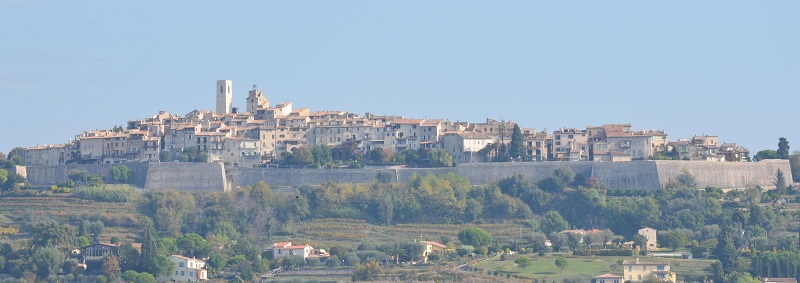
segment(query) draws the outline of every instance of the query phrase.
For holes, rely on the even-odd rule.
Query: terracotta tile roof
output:
[[[421,124],[425,121],[422,119],[396,119],[393,121],[391,121],[395,124]]]
[[[420,241],[420,243],[421,243],[437,247],[442,248],[447,248],[447,246],[439,243],[438,242],[428,241]]]
[[[624,260],[623,265],[669,265],[669,263],[667,262],[638,262],[634,261],[630,262],[629,261],[625,261]]]
[[[173,257],[185,260],[193,260],[198,262],[202,262],[205,263],[205,261],[198,259],[190,258],[178,255],[171,255],[171,257]]]
[[[283,249],[289,250],[304,249],[308,247],[310,248],[310,246],[306,245],[300,245],[296,246],[288,246]]]
[[[465,139],[492,139],[491,137],[485,134],[478,132],[445,132],[444,135],[457,135]]]
[[[603,274],[595,277],[595,279],[621,279],[624,277],[620,275],[610,274],[612,273],[606,273],[608,274]]]

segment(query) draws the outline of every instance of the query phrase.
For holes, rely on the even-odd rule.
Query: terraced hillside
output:
[[[134,203],[116,203],[98,202],[80,199],[73,197],[68,194],[22,197],[8,196],[0,197],[0,227],[15,227],[19,229],[20,233],[10,236],[10,240],[30,237],[27,233],[27,226],[35,221],[52,219],[60,223],[66,223],[77,225],[81,219],[93,220],[102,220],[106,228],[101,240],[108,240],[114,236],[132,240],[139,223],[137,210]]]

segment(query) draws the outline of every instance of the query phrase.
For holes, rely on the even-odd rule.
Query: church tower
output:
[[[232,80],[217,80],[216,95],[216,113],[220,115],[226,115],[231,113],[232,107]]]
[[[252,89],[249,93],[246,104],[247,106],[246,111],[251,113],[255,113],[259,109],[264,109],[269,108],[269,102],[266,98],[262,93],[263,92],[256,87],[258,86],[254,84]]]

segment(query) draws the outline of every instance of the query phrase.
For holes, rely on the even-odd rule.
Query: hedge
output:
[[[579,250],[573,251],[573,255],[580,256],[634,256],[634,250],[627,250],[605,249],[600,249],[598,250]]]

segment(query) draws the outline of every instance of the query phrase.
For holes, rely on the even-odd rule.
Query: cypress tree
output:
[[[143,221],[144,231],[142,239],[142,243],[140,261],[139,272],[147,272],[152,274],[151,270],[153,269],[157,255],[156,251],[155,240],[153,237],[153,227],[151,221]]]
[[[512,137],[509,150],[509,154],[512,160],[526,160],[525,140],[523,135],[521,129],[518,124],[515,124],[513,130]]]

